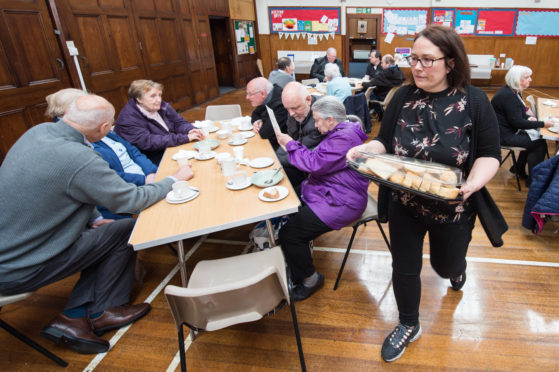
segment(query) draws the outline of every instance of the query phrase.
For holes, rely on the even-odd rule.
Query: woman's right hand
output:
[[[200,140],[204,139],[204,134],[202,130],[198,129],[191,129],[188,133],[189,142],[191,142],[195,140]]]
[[[544,123],[544,128],[546,128],[553,127],[555,124],[553,120],[545,120]]]
[[[366,152],[372,154],[378,154],[385,153],[386,149],[384,145],[378,140],[373,140],[369,142],[352,148],[347,152],[346,156],[347,160],[352,161],[359,157],[361,157],[360,152]]]

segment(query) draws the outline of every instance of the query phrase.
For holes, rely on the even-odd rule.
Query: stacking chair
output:
[[[264,73],[262,60],[261,58],[257,58],[256,62],[257,66],[259,72],[261,77],[264,77]]]
[[[390,101],[396,92],[401,86],[395,86],[388,92],[384,100],[383,101],[375,100],[369,100],[369,102],[376,106],[381,108],[381,111],[378,113],[380,122],[382,119],[383,113],[387,106]]]
[[[211,105],[206,107],[205,120],[224,120],[236,118],[242,116],[241,108],[239,104],[233,104],[231,105]]]
[[[375,87],[373,86],[367,88],[364,94],[365,94],[365,99],[366,97],[368,103],[370,100],[371,95]]]
[[[533,95],[530,95],[526,97],[526,101],[528,101],[531,110],[533,114],[537,117],[537,108],[534,97]]]
[[[500,164],[501,165],[510,157],[511,157],[515,172],[515,176],[517,183],[518,190],[521,191],[520,180],[517,168],[517,161],[515,153],[515,151],[526,151],[526,149],[522,147],[507,146],[501,145],[501,149],[504,150],[508,151],[507,155],[503,158]]]
[[[0,319],[0,327],[4,329],[17,338],[41,353],[55,362],[61,366],[65,367],[68,366],[68,363],[32,340]],[[3,306],[17,302],[21,301],[31,296],[34,292],[28,292],[20,294],[12,295],[4,295],[0,294],[0,311]]]
[[[290,306],[299,354],[299,358],[302,371],[306,371],[304,356],[297,321],[290,280],[281,248],[277,246],[270,249],[254,253],[221,259],[199,262],[194,269],[186,288],[169,285],[164,290],[177,328],[181,367],[181,371],[186,371],[186,363],[184,345],[183,324],[195,332],[206,331],[215,331],[235,324],[256,321],[265,316],[274,314],[287,302]]]
[[[354,95],[348,96],[343,102],[345,108],[348,115],[356,115],[360,120],[362,124],[363,131],[366,133],[370,133],[372,129],[370,113],[369,114],[368,102],[366,98],[364,93],[360,93]]]
[[[319,79],[315,78],[311,78],[313,79],[305,79],[301,81],[301,84],[304,85],[309,85],[313,84],[316,85],[320,83]]]
[[[389,250],[390,250],[390,244],[384,231],[378,219],[377,200],[368,192],[368,201],[367,206],[361,217],[357,220],[353,222],[350,226],[352,226],[353,230],[347,249],[337,276],[335,284],[333,289],[336,291],[340,280],[351,248],[358,228],[362,225],[366,225],[366,223],[374,220],[377,224]]]

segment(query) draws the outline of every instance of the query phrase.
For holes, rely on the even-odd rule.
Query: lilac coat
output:
[[[336,125],[317,146],[313,151],[309,150],[297,141],[290,141],[286,147],[291,164],[303,171],[309,173],[309,177],[302,183],[302,199],[325,224],[335,230],[342,228],[359,218],[367,206],[367,198],[368,180],[346,166],[346,154],[349,149],[363,143],[367,138],[361,128],[360,124],[351,122],[343,122]]]
[[[148,118],[140,111],[134,99],[130,99],[120,113],[115,122],[115,132],[123,138],[137,147],[154,163],[158,165],[166,148],[180,145],[189,142],[188,132],[195,127],[180,115],[167,103],[162,101],[161,107],[158,112],[169,129],[168,133],[157,121]]]

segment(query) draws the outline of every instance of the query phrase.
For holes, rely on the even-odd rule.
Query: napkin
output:
[[[547,106],[556,107],[557,107],[557,104],[555,102],[551,101],[547,100],[549,101],[544,101],[543,104]]]

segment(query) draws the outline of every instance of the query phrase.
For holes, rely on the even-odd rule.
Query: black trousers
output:
[[[309,247],[309,242],[322,234],[332,230],[332,229],[322,222],[311,209],[308,205],[304,205],[298,213],[291,215],[289,221],[280,229],[279,236],[281,246],[292,275],[292,279],[294,283],[299,283],[304,279],[312,275],[315,271],[312,256]]]
[[[425,235],[429,233],[431,267],[443,278],[455,277],[466,270],[466,255],[475,221],[475,215],[470,212],[469,216],[463,215],[458,223],[436,223],[427,218],[415,217],[400,203],[390,200],[388,213],[393,272],[392,276],[394,293],[399,311],[399,318],[401,323],[407,325],[416,325],[419,319],[419,309],[421,294],[421,282],[420,275],[422,267],[423,244]]]
[[[81,271],[81,275],[71,293],[65,309],[69,309],[84,305],[88,306],[88,313],[93,314],[128,302],[133,283],[136,252],[127,243],[136,220],[126,218],[103,225],[97,228],[85,230],[73,244],[57,256],[48,261],[32,274],[16,282],[0,283],[0,293],[13,294],[33,291]]]
[[[526,151],[521,151],[517,160],[518,169],[521,173],[525,171],[526,163],[528,166],[528,175],[531,177],[533,167],[543,161],[547,152],[547,142],[543,139],[538,139],[533,142],[525,131],[518,134],[507,138],[501,141],[502,145],[509,146],[517,146],[526,148]]]

